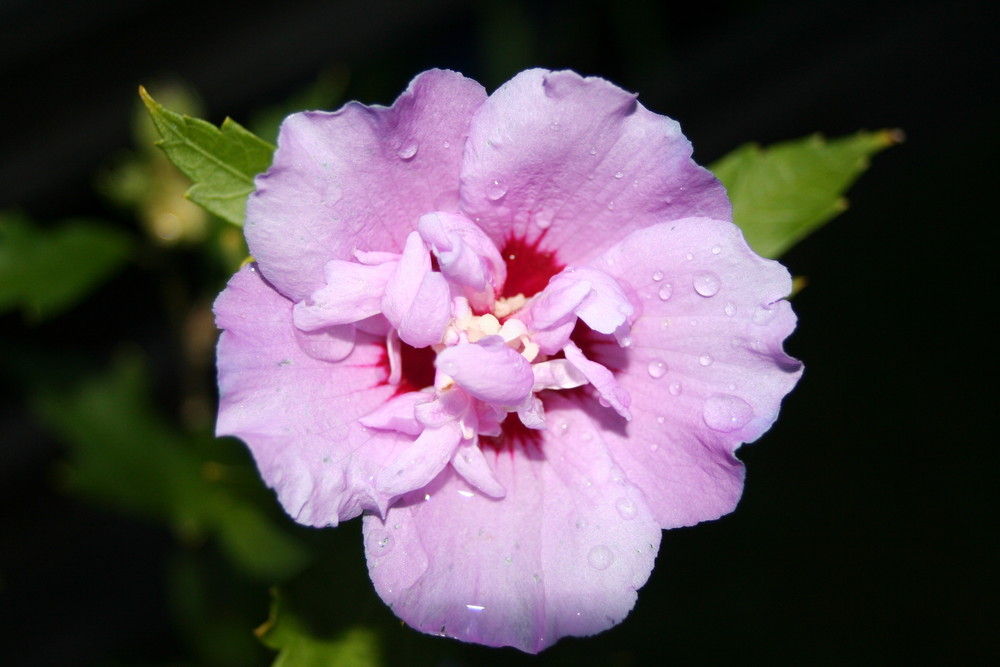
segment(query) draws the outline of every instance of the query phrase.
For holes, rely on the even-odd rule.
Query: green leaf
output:
[[[194,184],[186,193],[190,199],[212,213],[236,225],[243,225],[246,199],[254,189],[254,177],[270,166],[275,148],[229,118],[225,119],[219,129],[205,121],[169,111],[153,99],[141,86],[139,93],[163,139],[157,143],[168,157]]]
[[[74,305],[104,281],[125,262],[131,246],[131,239],[126,232],[96,221],[69,220],[52,229],[43,229],[17,214],[3,213],[0,217],[0,312],[20,307],[34,320],[48,318]]]
[[[44,421],[63,437],[71,449],[71,461],[65,479],[72,489],[119,510],[169,522],[181,538],[194,546],[214,536],[230,560],[248,575],[267,581],[283,580],[302,569],[312,557],[309,548],[271,519],[267,512],[274,507],[273,495],[262,493],[265,510],[242,487],[246,477],[256,477],[256,473],[242,474],[250,466],[226,460],[218,445],[236,445],[232,442],[179,432],[153,409],[143,365],[134,357],[124,357],[106,374],[68,391],[43,390],[37,406]]]
[[[272,667],[328,667],[332,665],[347,667],[378,667],[381,663],[379,634],[373,629],[358,625],[351,626],[330,637],[320,636],[310,630],[305,622],[297,616],[283,594],[278,590],[274,590],[270,619],[256,631],[264,645],[279,651]],[[340,602],[351,604],[345,600]]]
[[[775,258],[847,208],[843,194],[868,166],[870,157],[903,140],[899,130],[884,130],[877,132],[863,132],[829,141],[818,135],[781,143],[764,148],[754,144],[745,144],[708,167],[727,189],[734,206],[734,221],[742,230],[749,244],[762,256]]]

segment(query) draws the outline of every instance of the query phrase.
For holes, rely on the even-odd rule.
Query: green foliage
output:
[[[131,245],[130,236],[125,232],[94,221],[84,220],[69,220],[53,229],[44,229],[17,214],[1,213],[0,218],[0,312],[20,308],[34,321],[49,318],[77,303],[121,267],[127,258]]]
[[[279,651],[272,667],[328,667],[332,665],[347,667],[378,667],[381,663],[378,632],[368,627],[357,625],[346,627],[333,636],[326,637],[312,631],[304,620],[298,616],[281,591],[274,590],[270,619],[256,631],[260,639],[268,647]]]
[[[282,580],[303,568],[312,555],[307,547],[276,523],[251,494],[260,488],[252,468],[219,446],[234,444],[230,441],[216,441],[208,435],[190,436],[172,427],[152,407],[143,367],[135,358],[123,358],[108,374],[89,380],[71,392],[44,390],[38,404],[44,420],[64,438],[71,450],[71,464],[67,472],[67,482],[74,490],[123,511],[168,521],[183,540],[194,546],[213,536],[227,556],[248,575],[266,581]],[[273,507],[273,497],[263,501]]]
[[[269,168],[275,148],[227,117],[219,129],[208,122],[171,112],[157,102],[141,87],[139,93],[163,139],[158,143],[170,160],[195,183],[186,193],[189,198],[210,212],[236,225],[243,225],[246,199],[254,189],[254,177]]]
[[[843,194],[868,166],[870,157],[902,140],[900,131],[884,130],[877,132],[864,132],[828,141],[818,135],[781,143],[764,148],[752,143],[741,146],[709,167],[726,187],[734,207],[734,221],[742,230],[749,244],[762,256],[776,258],[817,228],[848,208]]]

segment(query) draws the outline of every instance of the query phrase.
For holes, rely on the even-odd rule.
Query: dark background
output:
[[[746,141],[772,142],[821,131],[832,137],[862,129],[903,128],[908,140],[880,155],[850,193],[851,210],[782,258],[809,286],[793,300],[801,322],[787,348],[806,363],[806,373],[770,434],[740,452],[749,467],[746,493],[738,511],[720,521],[666,534],[656,569],[624,624],[594,640],[565,640],[541,659],[555,662],[590,653],[626,666],[662,658],[674,664],[748,662],[776,664],[965,663],[991,655],[997,623],[996,464],[997,375],[995,366],[996,260],[997,89],[992,80],[998,12],[991,2],[714,1],[682,5],[637,1],[620,3],[427,1],[293,2],[257,7],[185,1],[9,1],[0,3],[0,210],[16,207],[43,221],[76,214],[114,215],[94,192],[94,174],[128,144],[137,84],[175,76],[200,91],[208,119],[245,118],[254,110],[286,98],[332,66],[350,73],[347,98],[388,105],[416,73],[430,67],[456,68],[492,90],[520,69],[537,65],[602,76],[638,94],[645,106],[679,120],[704,164]],[[27,415],[25,398],[3,379],[0,557],[0,652],[8,664],[174,664],[183,654],[167,608],[164,560],[174,541],[166,529],[95,508],[56,489],[51,471],[64,456],[58,441]],[[109,356],[116,340],[134,340],[158,360],[157,377],[169,386],[172,351],[159,340],[155,309],[143,307],[143,275],[131,274],[96,297],[96,313],[27,330],[15,314],[0,318],[5,338],[49,341]],[[471,652],[478,664],[521,658],[509,650]]]

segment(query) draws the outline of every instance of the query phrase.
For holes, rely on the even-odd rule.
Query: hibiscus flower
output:
[[[216,303],[221,404],[217,431],[246,441],[264,479],[296,522],[323,528],[362,514],[368,568],[376,589],[397,615],[416,629],[469,641],[536,652],[567,635],[594,635],[626,617],[654,565],[662,530],[716,518],[735,508],[745,473],[734,451],[768,429],[802,369],[781,347],[795,325],[787,270],[751,251],[731,221],[731,206],[720,183],[691,159],[691,147],[674,120],[652,113],[612,83],[567,72],[522,72],[490,96],[475,82],[448,70],[421,73],[391,108],[349,104],[337,112],[300,112],[283,122],[273,166],[261,176],[247,206],[246,236],[255,261],[235,275]]]

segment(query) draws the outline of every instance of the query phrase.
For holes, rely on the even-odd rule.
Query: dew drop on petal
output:
[[[721,247],[717,245],[712,247],[711,251],[713,255],[718,255],[721,251]]]
[[[596,147],[591,147],[589,151],[589,154],[593,156],[597,155],[597,151]]]
[[[699,364],[706,367],[711,365],[714,360],[711,354],[706,353],[699,356]]]
[[[663,377],[667,371],[667,366],[661,359],[655,359],[650,361],[647,367],[648,374],[653,378],[656,379]]]
[[[656,419],[657,423],[661,425],[665,423],[665,417],[663,416],[658,416]]]
[[[693,283],[695,291],[700,295],[704,297],[711,297],[718,293],[721,286],[721,281],[718,275],[710,271],[703,271],[695,274]]]
[[[544,230],[551,226],[552,220],[552,214],[546,211],[540,211],[534,214],[534,221],[538,228]]]
[[[693,260],[694,257],[692,253],[687,253],[686,256],[686,260],[690,261]]]
[[[614,174],[614,178],[616,179],[620,179],[624,177],[624,173],[622,171],[618,171]]]
[[[662,280],[665,274],[661,271],[657,271],[653,273],[652,278],[653,281],[658,282]]]
[[[727,303],[724,309],[725,314],[730,317],[734,315],[736,311],[735,305],[731,303]]]
[[[669,393],[674,396],[678,396],[682,390],[681,384],[676,382],[671,384],[668,388]]]
[[[450,142],[446,140],[446,141],[443,142],[443,148],[448,149],[450,148]]]
[[[410,142],[401,146],[397,154],[403,160],[410,160],[417,154],[418,148],[418,144],[415,142]]]
[[[658,294],[660,300],[665,301],[669,300],[672,294],[672,286],[670,283],[666,283],[659,289]]]
[[[620,342],[620,346],[624,348],[627,348],[631,346],[633,341],[632,341],[631,337],[625,336],[627,337],[622,338]]]
[[[472,604],[465,604],[466,608],[470,611],[475,612],[481,612],[485,610],[485,606]]]
[[[753,324],[762,325],[767,324],[776,314],[776,310],[767,308],[762,306],[755,311],[752,317]]]
[[[604,545],[599,545],[592,548],[587,555],[587,560],[590,566],[598,570],[606,570],[614,562],[614,555],[610,548]]]
[[[616,508],[619,514],[623,519],[628,520],[635,518],[638,513],[638,508],[632,500],[623,496],[616,501]]]
[[[614,201],[610,201],[607,206],[608,210],[613,210],[615,207],[615,203]]]
[[[727,433],[738,430],[748,423],[753,417],[753,408],[741,398],[731,395],[713,395],[706,400],[703,410],[703,418],[707,426],[716,431]]]
[[[497,201],[504,197],[507,192],[507,187],[505,183],[499,179],[495,179],[487,185],[486,192],[486,197],[492,201]]]

